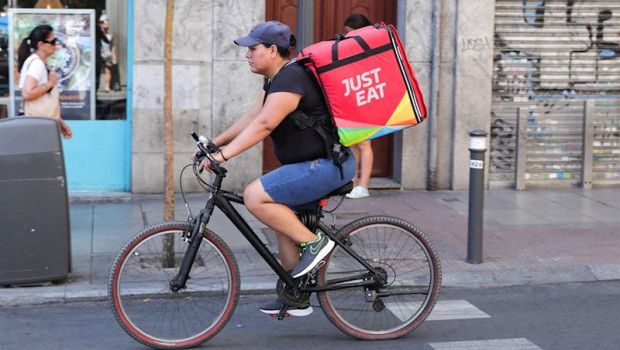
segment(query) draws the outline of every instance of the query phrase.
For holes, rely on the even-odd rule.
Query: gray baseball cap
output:
[[[246,36],[233,41],[239,46],[248,47],[263,43],[275,45],[280,48],[288,48],[290,43],[291,30],[289,26],[277,21],[269,21],[260,23],[253,27],[249,34]]]

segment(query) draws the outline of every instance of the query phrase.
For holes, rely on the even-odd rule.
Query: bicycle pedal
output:
[[[270,318],[280,320],[283,318],[288,318],[293,317],[288,313],[284,314],[281,319],[278,314],[269,314]]]

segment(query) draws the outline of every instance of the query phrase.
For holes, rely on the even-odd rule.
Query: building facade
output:
[[[388,177],[404,189],[467,189],[469,179],[469,131],[476,130],[488,131],[487,184],[489,188],[514,188],[520,175],[527,187],[583,186],[584,166],[593,167],[590,184],[605,186],[620,184],[620,104],[620,53],[620,4],[614,1],[518,1],[514,0],[448,1],[397,0],[395,24],[403,39],[410,62],[419,79],[430,114],[428,120],[395,136],[392,141],[393,166]],[[187,135],[188,130],[198,130],[211,137],[222,131],[249,107],[261,87],[262,79],[250,73],[246,65],[243,48],[236,47],[231,41],[246,34],[254,24],[280,13],[294,13],[297,1],[175,1],[173,108],[175,121],[175,173],[179,172],[194,147]],[[151,1],[135,1],[134,122],[133,128],[132,187],[133,192],[161,192],[163,177],[162,135],[163,39],[154,43],[147,38],[163,36],[164,1],[160,0],[154,7]],[[262,173],[263,145],[258,145],[226,165],[230,169],[228,185],[238,190]],[[517,170],[517,115],[520,110],[529,115],[530,139],[522,135],[524,166]],[[594,135],[590,135],[592,163],[584,162],[585,106],[587,100],[593,101]],[[352,11],[370,13],[375,10],[371,1],[346,2]],[[340,2],[316,0],[315,6],[341,6]]]
[[[377,155],[382,168],[381,176],[393,187],[408,189],[443,189],[466,190],[469,183],[469,132],[480,129],[488,133],[486,168],[487,188],[507,188],[620,186],[620,3],[614,0],[556,0],[534,1],[512,0],[353,0],[349,1],[327,0],[300,1],[294,0],[175,0],[172,39],[172,87],[174,170],[177,191],[179,175],[195,148],[189,133],[193,131],[212,137],[223,131],[251,106],[262,86],[262,78],[250,72],[245,59],[245,49],[234,45],[233,40],[247,34],[256,23],[271,19],[278,19],[290,24],[297,33],[307,33],[309,20],[314,41],[324,39],[338,28],[350,12],[362,12],[376,22],[386,18],[397,26],[411,64],[419,80],[429,113],[427,121],[382,140],[386,151]],[[107,143],[127,143],[119,152],[126,155],[123,160],[106,164],[106,169],[121,163],[126,181],[120,190],[142,193],[162,193],[164,188],[165,159],[164,140],[164,49],[166,0],[133,0],[122,2],[107,0],[104,10],[115,25],[126,115],[122,118],[103,118],[94,128],[95,132],[114,122],[106,119],[122,119],[121,139]],[[239,190],[266,171],[270,145],[257,145],[228,163],[227,188]],[[84,152],[96,152],[89,143],[65,143],[67,168],[71,170],[76,148]],[[183,181],[183,189],[191,191],[202,190],[190,174]],[[298,7],[305,22],[296,23]],[[70,7],[87,1],[68,1]],[[81,121],[69,121],[79,130]],[[95,183],[82,189],[100,189]]]
[[[427,121],[394,137],[394,165],[391,177],[403,189],[427,189],[429,163],[435,167],[435,188],[465,189],[468,181],[468,132],[475,129],[490,130],[491,81],[493,62],[493,44],[481,50],[465,50],[461,44],[480,38],[493,43],[493,1],[477,1],[474,6],[456,6],[455,2],[448,6],[439,2],[405,0],[397,2],[397,27],[405,43],[408,56],[421,84],[434,123]],[[175,25],[173,41],[173,89],[175,174],[184,166],[194,147],[188,136],[189,130],[197,130],[211,137],[225,129],[251,105],[261,88],[262,78],[250,73],[244,56],[245,50],[231,43],[235,38],[246,35],[253,25],[266,19],[266,3],[248,0],[229,1],[175,1]],[[132,191],[140,193],[158,192],[162,190],[164,164],[162,135],[163,123],[163,41],[151,38],[163,38],[165,0],[155,1],[135,1],[134,52]],[[262,148],[258,145],[227,164],[229,171],[227,185],[238,190],[262,173]],[[463,41],[454,39],[458,32],[467,33]],[[435,148],[433,159],[429,159],[429,143]],[[196,188],[188,176],[187,188]],[[440,20],[434,21],[433,13],[442,15]]]

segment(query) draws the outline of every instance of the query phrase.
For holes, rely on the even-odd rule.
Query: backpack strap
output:
[[[38,55],[32,55],[27,58],[28,63],[25,68],[25,70],[22,66],[22,69],[27,76],[27,74],[28,70],[33,61],[38,58],[39,59]],[[22,99],[21,104],[18,110],[18,115],[20,116],[24,116],[25,114],[25,101],[22,95]],[[36,56],[36,57],[32,57],[34,56]],[[26,63],[25,61],[24,64]]]
[[[308,116],[300,110],[297,110],[292,113],[289,116],[300,129],[304,130],[308,128],[313,128],[321,137],[324,141],[327,158],[332,160],[339,170],[342,181],[344,178],[342,163],[348,159],[349,155],[346,151],[346,147],[341,146],[336,130],[331,121],[331,117],[327,115],[315,118]]]
[[[336,129],[332,121],[331,115],[325,115],[314,118],[307,115],[300,110],[295,110],[286,117],[292,119],[298,128],[299,127],[302,131],[308,128],[313,128],[321,137],[324,141],[327,158],[332,160],[339,170],[341,177],[341,181],[344,177],[342,163],[347,160],[349,155],[346,151],[346,147],[342,146],[339,141],[339,137]],[[263,104],[265,103],[270,86],[270,80],[266,84],[265,96],[263,100]],[[302,60],[294,60],[297,62],[304,61]]]

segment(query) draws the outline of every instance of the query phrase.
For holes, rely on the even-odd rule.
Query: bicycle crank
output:
[[[278,297],[286,306],[291,307],[297,307],[309,304],[310,292],[306,292],[300,293],[287,285],[282,279],[279,279],[276,285],[276,289]],[[301,283],[297,286],[300,288],[305,286],[310,279],[310,274],[300,277]]]

